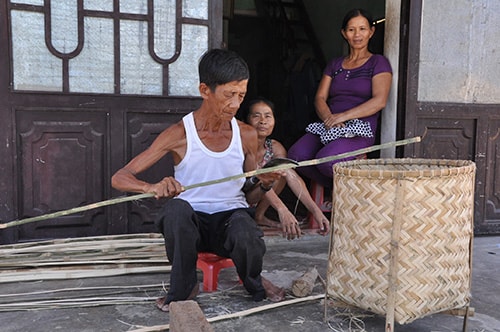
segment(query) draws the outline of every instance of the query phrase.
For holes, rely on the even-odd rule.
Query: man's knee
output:
[[[192,220],[194,212],[191,206],[187,201],[180,199],[168,199],[155,222],[156,225],[160,232],[164,234],[167,228],[174,228],[178,227],[182,225],[186,225],[191,224],[186,220]]]
[[[227,237],[233,244],[243,246],[252,246],[256,249],[260,249],[265,251],[265,246],[263,238],[263,234],[262,230],[258,227],[254,219],[250,215],[247,211],[243,210],[239,210],[234,212],[230,219],[227,231],[228,231]]]

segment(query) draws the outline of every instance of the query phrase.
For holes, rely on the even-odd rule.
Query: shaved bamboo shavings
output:
[[[228,177],[213,180],[191,185],[184,186],[183,191],[194,188],[206,186],[261,174],[267,173],[299,167],[315,165],[327,162],[355,156],[387,148],[420,142],[421,138],[417,137],[382,144],[360,149],[354,151],[327,157],[311,160],[299,162],[298,164],[284,164],[272,167],[259,169]],[[16,220],[0,224],[0,229],[11,227],[33,222],[54,218],[101,207],[120,203],[154,197],[155,193],[144,193],[125,197],[119,197],[83,206],[61,211],[23,219]]]

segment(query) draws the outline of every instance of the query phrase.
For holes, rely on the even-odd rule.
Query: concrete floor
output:
[[[154,307],[154,300],[163,293],[161,283],[168,281],[168,274],[151,273],[126,276],[49,281],[6,283],[0,285],[0,304],[7,304],[7,311],[0,311],[0,332],[31,331],[42,332],[47,331],[130,331],[144,327],[169,324],[169,314],[161,312]],[[364,312],[344,313],[341,309],[329,308],[325,322],[323,298],[268,310],[250,315],[211,323],[215,331],[377,331],[384,332],[385,318]],[[474,241],[473,258],[472,304],[476,314],[468,319],[468,331],[483,332],[500,331],[500,237],[476,237]],[[298,240],[288,241],[278,236],[266,236],[267,249],[263,275],[275,283],[289,289],[293,280],[303,274],[308,268],[316,267],[321,275],[325,279],[328,256],[329,237],[307,235]],[[271,304],[267,300],[254,304],[239,283],[234,268],[221,271],[218,291],[199,294],[197,301],[207,318],[219,316]],[[79,304],[73,308],[26,311],[17,311],[14,307],[17,302],[34,301],[57,297],[68,298],[89,299],[93,297],[117,297],[131,296],[131,301],[118,304],[83,307]],[[409,324],[395,326],[395,331],[462,331],[463,317],[439,314],[420,318]],[[312,295],[324,294],[324,288],[318,280]],[[36,291],[50,291],[35,295],[23,296],[18,294]],[[66,292],[50,292],[65,288],[73,289]]]

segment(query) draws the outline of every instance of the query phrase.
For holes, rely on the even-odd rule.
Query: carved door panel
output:
[[[0,141],[5,142],[0,152],[0,223],[72,208],[123,195],[110,187],[110,178],[114,172],[147,147],[162,130],[199,106],[197,62],[201,55],[208,49],[222,46],[222,0],[157,0],[135,1],[109,0],[95,1],[7,0],[0,3],[0,118],[1,122]],[[153,222],[161,202],[150,200],[106,207],[6,229],[0,233],[0,243],[53,238],[156,231]],[[172,159],[167,155],[159,164],[141,176],[150,179],[160,179],[172,172]]]
[[[180,116],[170,116],[166,117],[160,114],[146,114],[135,113],[130,114],[127,122],[129,137],[128,136],[130,150],[128,154],[132,157],[146,149],[163,129],[180,120]],[[155,220],[159,210],[162,206],[163,200],[147,199],[128,204],[126,214],[129,218],[128,223],[128,233],[158,232],[154,224]],[[173,175],[173,161],[170,155],[167,155],[151,168],[139,176],[142,180],[152,183],[160,181],[163,177]]]

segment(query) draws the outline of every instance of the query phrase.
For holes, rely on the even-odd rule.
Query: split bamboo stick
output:
[[[110,269],[103,269],[99,268],[95,269],[90,269],[55,270],[39,270],[23,272],[11,272],[13,273],[4,272],[0,273],[0,283],[25,281],[46,280],[76,279],[85,278],[104,277],[120,275],[143,273],[150,273],[171,272],[171,265],[165,265],[163,266],[141,267],[122,267]]]
[[[289,305],[308,301],[312,301],[324,298],[326,294],[320,294],[301,298],[297,298],[293,299],[270,304],[257,307],[241,311],[235,313],[227,314],[209,318],[207,318],[207,322],[214,322],[228,319],[244,317],[252,314],[281,307]],[[129,332],[145,332],[162,331],[169,330],[170,327],[168,323],[164,325],[159,325],[147,327],[142,327],[138,329],[133,330],[129,330]]]
[[[3,298],[7,298],[11,297],[17,299],[21,297],[32,296],[36,296],[46,294],[50,294],[68,292],[76,292],[97,291],[101,292],[107,290],[125,290],[130,291],[131,289],[135,289],[142,292],[145,289],[152,289],[165,286],[163,284],[150,284],[146,285],[136,285],[114,286],[98,286],[78,287],[62,288],[58,289],[42,290],[30,292],[20,293],[8,293],[0,294],[0,300]]]
[[[299,167],[314,165],[359,155],[383,149],[420,142],[421,138],[417,136],[413,138],[381,144],[337,155],[311,160],[299,162],[298,164],[285,164],[267,168],[263,168],[228,177],[185,186],[183,187],[183,191],[195,188],[234,180],[246,177],[282,170]],[[105,206],[146,198],[154,197],[155,193],[144,193],[140,194],[115,198],[83,206],[61,211],[23,219],[16,220],[0,224],[0,229],[4,229],[9,227],[18,226],[23,224],[55,218]]]
[[[28,218],[9,222],[8,223],[0,224],[0,229],[2,229],[10,227],[43,220],[60,217],[61,216],[69,215],[97,208],[115,204],[152,197],[155,195],[151,193],[143,193],[145,194],[140,194],[129,196],[115,198],[99,202],[93,203],[83,206],[61,211]]]
[[[142,303],[151,301],[151,298],[147,297],[94,297],[92,298],[63,299],[56,301],[52,300],[46,301],[32,301],[21,303],[0,304],[0,312],[30,310],[48,309],[69,308],[77,308],[110,305],[133,304]]]

